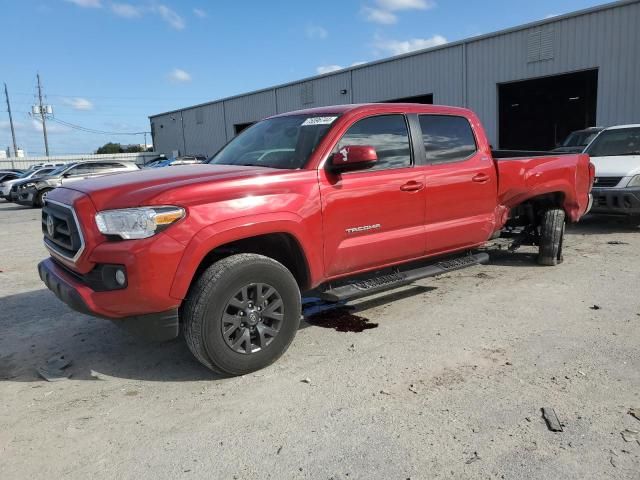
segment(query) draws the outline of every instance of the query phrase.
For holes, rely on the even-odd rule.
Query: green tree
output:
[[[121,147],[119,143],[114,143],[110,142],[97,149],[96,153],[99,154],[108,154],[121,153],[122,151]]]
[[[138,153],[143,151],[143,148],[139,145],[132,145],[124,149],[124,153]]]

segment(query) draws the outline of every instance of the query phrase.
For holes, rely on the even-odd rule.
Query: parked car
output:
[[[16,197],[15,202],[22,205],[26,205],[34,207],[40,207],[46,199],[50,191],[61,186],[69,186],[81,180],[105,175],[139,170],[139,168],[134,162],[118,161],[90,161],[88,162],[80,162],[60,167],[47,175],[29,179],[13,186],[16,190]]]
[[[13,180],[25,172],[23,170],[11,169],[2,169],[4,170],[0,170],[0,184],[5,181],[9,180]]]
[[[66,162],[57,162],[55,163],[43,163],[31,165],[28,168],[28,170],[36,170],[42,168],[51,168],[51,167],[55,168],[69,164]]]
[[[599,132],[603,130],[603,127],[590,127],[585,129],[572,132],[567,137],[558,147],[552,150],[554,152],[577,153],[583,152],[586,147],[590,142]]]
[[[27,180],[53,172],[56,169],[52,167],[48,167],[46,168],[41,168],[32,170],[28,170],[18,175],[11,179],[3,180],[0,184],[0,198],[3,198],[9,201],[14,201],[10,197],[11,190],[13,186],[23,181],[23,180]]]
[[[175,158],[170,158],[159,162],[150,167],[153,168],[160,168],[170,166],[189,165],[202,163],[207,160],[205,156],[182,156]]]
[[[176,337],[182,327],[187,345],[203,366],[228,375],[242,375],[272,363],[288,348],[298,329],[301,316],[301,292],[314,290],[327,301],[342,301],[409,284],[415,280],[486,262],[489,255],[472,251],[508,228],[520,244],[538,245],[538,263],[551,266],[561,262],[565,222],[577,222],[588,209],[594,172],[586,154],[534,155],[518,152],[492,152],[478,117],[468,109],[414,104],[370,104],[324,107],[275,116],[258,123],[237,136],[206,164],[140,172],[78,182],[50,193],[42,213],[44,243],[51,256],[37,265],[41,279],[60,299],[78,311],[116,321],[119,325],[161,341]]]
[[[613,126],[605,129],[590,143],[585,152],[589,154],[596,170],[596,177],[592,192],[594,200],[592,212],[600,213],[620,214],[634,216],[640,216],[640,124]]]

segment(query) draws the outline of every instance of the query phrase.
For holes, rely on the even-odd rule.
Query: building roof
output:
[[[238,98],[269,91],[314,80],[360,69],[396,60],[420,55],[426,52],[442,50],[491,38],[568,19],[640,2],[640,0],[619,0],[613,2],[559,15],[509,28],[440,45],[407,53],[360,64],[334,71],[264,88],[235,95],[186,107],[155,114],[149,116],[150,119],[160,116],[180,112],[185,110],[214,104]]]

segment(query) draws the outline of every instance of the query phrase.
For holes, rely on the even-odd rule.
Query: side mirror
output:
[[[332,154],[329,160],[329,165],[332,171],[341,171],[370,168],[377,162],[378,158],[375,148],[371,146],[353,145],[343,146],[338,152]]]

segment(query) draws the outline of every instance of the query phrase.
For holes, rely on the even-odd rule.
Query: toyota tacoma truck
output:
[[[292,342],[301,322],[301,293],[313,290],[327,301],[343,301],[407,284],[419,279],[488,261],[488,254],[473,250],[505,232],[520,244],[538,245],[540,265],[555,265],[561,262],[565,222],[577,222],[589,207],[594,171],[587,155],[492,151],[480,121],[472,111],[460,108],[409,104],[365,104],[317,108],[274,116],[252,126],[223,147],[207,164],[141,171],[80,181],[54,189],[46,199],[42,214],[42,232],[50,257],[38,264],[39,276],[53,293],[76,311],[112,320],[125,328],[157,340],[174,339],[181,331],[191,352],[207,368],[226,375],[240,375],[263,368],[281,356]]]

